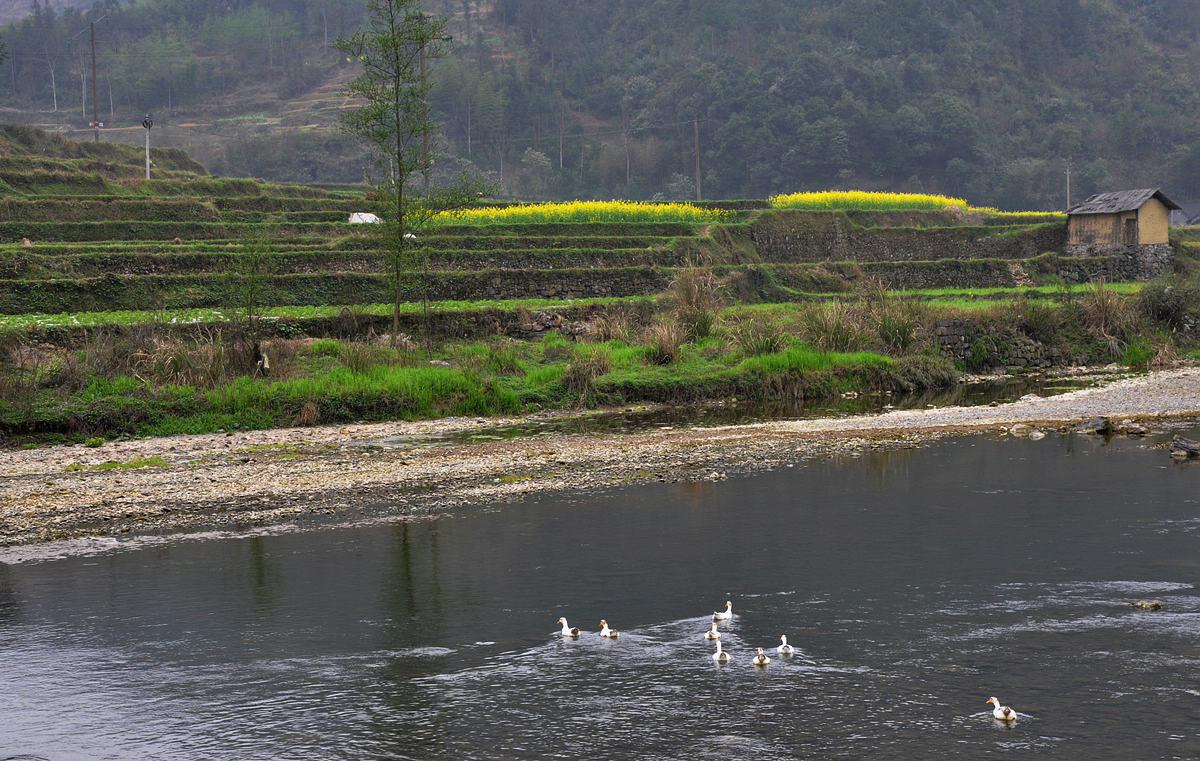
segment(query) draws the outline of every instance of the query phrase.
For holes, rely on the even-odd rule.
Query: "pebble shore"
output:
[[[1119,380],[1100,387],[988,406],[889,411],[883,414],[629,433],[559,434],[488,440],[487,431],[521,421],[466,419],[284,429],[110,442],[94,449],[80,445],[0,451],[0,545],[15,546],[86,536],[155,534],[287,524],[301,527],[337,521],[411,516],[512,499],[538,492],[607,488],[656,481],[702,481],[814,459],[858,455],[870,450],[915,447],[939,437],[978,432],[1006,433],[1012,426],[1060,429],[1097,415],[1151,426],[1200,418],[1200,368],[1182,368]],[[158,465],[119,467],[152,457]],[[463,436],[451,441],[438,439],[454,432]]]

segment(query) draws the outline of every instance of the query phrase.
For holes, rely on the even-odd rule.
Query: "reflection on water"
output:
[[[345,445],[353,447],[398,447],[431,446],[522,437],[618,432],[639,432],[667,426],[689,427],[733,425],[770,420],[792,420],[879,413],[891,409],[916,409],[930,407],[985,405],[994,402],[1012,402],[1027,394],[1049,395],[1093,386],[1122,376],[1107,373],[1102,380],[1094,376],[1058,378],[1034,375],[1006,376],[956,385],[950,388],[903,394],[872,392],[828,399],[736,402],[722,401],[714,404],[663,406],[551,416],[483,430],[398,435],[381,439],[357,439]]]
[[[127,550],[0,565],[0,759],[23,754],[50,759],[499,758],[982,758],[1195,759],[1200,749],[1200,468],[1130,440],[1052,436],[1039,442],[960,437],[930,447],[799,467],[717,483],[666,485],[539,500],[390,525],[160,544]],[[733,599],[735,618],[720,628],[733,663],[718,667],[702,635],[724,600]],[[986,699],[993,694],[1020,712],[1015,727],[993,722]],[[578,641],[556,635],[559,615],[585,631]],[[602,617],[623,633],[615,642],[595,635]],[[1163,599],[1163,612],[1135,611],[1130,601]],[[773,652],[783,633],[799,650],[788,659]],[[765,670],[749,664],[757,646],[773,653]]]

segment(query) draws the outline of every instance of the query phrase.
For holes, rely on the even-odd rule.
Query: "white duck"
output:
[[[998,699],[994,697],[990,697],[986,702],[995,705],[991,715],[996,719],[1001,721],[1010,722],[1015,721],[1017,714],[1011,707],[1001,705]]]
[[[717,623],[713,620],[710,630],[703,635],[706,640],[720,640],[721,635],[717,628]]]
[[[616,639],[620,636],[617,631],[610,629],[606,620],[602,619],[600,622],[601,629],[599,633],[601,637]]]
[[[781,635],[780,638],[782,644],[776,648],[778,653],[785,655],[790,655],[794,654],[795,648],[791,645],[787,643],[786,635]]]
[[[711,657],[718,663],[725,664],[731,662],[731,656],[722,649],[720,640],[716,640],[716,650]]]
[[[752,662],[754,666],[764,667],[770,663],[770,658],[765,653],[763,648],[758,648],[757,653]]]
[[[732,604],[730,600],[725,603],[725,609],[722,611],[713,612],[713,621],[728,620],[732,618]]]
[[[580,637],[580,630],[576,627],[569,627],[569,626],[565,617],[561,617],[555,622],[562,625],[560,634],[565,637],[576,638]]]

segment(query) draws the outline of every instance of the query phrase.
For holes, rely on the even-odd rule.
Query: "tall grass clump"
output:
[[[699,207],[688,203],[656,203],[612,200],[614,201],[577,201],[511,205],[503,207],[483,207],[452,210],[439,213],[431,221],[434,226],[457,225],[576,223],[612,222],[617,223],[705,223],[718,221],[730,215],[728,210]]]
[[[694,266],[681,269],[669,285],[669,297],[673,304],[673,314],[688,340],[696,341],[708,337],[711,333],[721,301],[716,278],[710,269]]]
[[[882,347],[891,353],[898,354],[906,354],[919,338],[923,327],[920,315],[920,307],[913,302],[898,298],[888,291],[883,282],[877,278],[867,278],[858,289],[866,313],[863,321],[872,325]]]
[[[1122,357],[1130,339],[1138,329],[1138,313],[1122,295],[1109,288],[1101,281],[1094,281],[1079,299],[1078,304],[1085,330],[1094,337],[1104,343],[1110,356],[1117,358]]]
[[[679,358],[682,346],[686,341],[685,328],[674,322],[660,322],[649,326],[644,330],[643,338],[647,345],[645,355],[648,362],[654,365],[670,365]]]
[[[840,301],[831,301],[813,306],[804,311],[801,321],[803,335],[810,344],[819,350],[835,352],[849,352],[862,346],[864,329],[860,318],[850,306]]]
[[[781,328],[772,322],[749,320],[736,323],[728,328],[730,338],[741,354],[746,357],[751,357],[775,353],[783,350],[787,345],[787,336]]]
[[[574,348],[571,359],[567,364],[562,374],[561,380],[568,390],[582,398],[593,389],[595,380],[610,371],[611,363],[608,346],[601,344],[580,344]]]

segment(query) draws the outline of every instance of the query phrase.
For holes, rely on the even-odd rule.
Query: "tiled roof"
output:
[[[1106,214],[1137,210],[1152,198],[1156,198],[1169,209],[1179,209],[1179,206],[1168,198],[1158,188],[1149,188],[1096,194],[1068,210],[1068,215],[1083,214]]]

